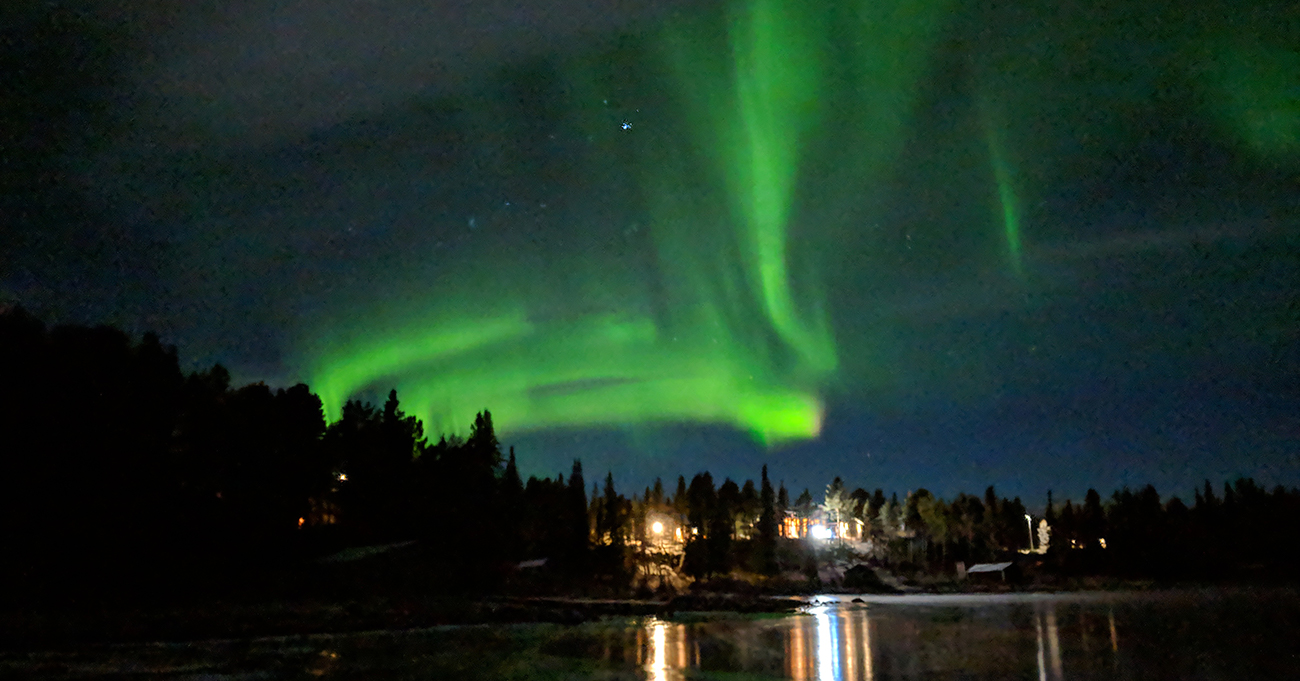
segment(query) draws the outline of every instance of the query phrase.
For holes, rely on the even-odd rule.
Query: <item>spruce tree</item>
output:
[[[568,499],[565,520],[568,527],[566,553],[565,558],[570,569],[576,571],[586,570],[589,547],[589,528],[587,499],[581,461],[575,458],[568,482],[567,495]]]
[[[762,467],[760,499],[761,497],[761,508],[758,530],[757,570],[760,574],[773,575],[777,572],[776,550],[777,528],[777,522],[775,504],[775,495],[768,476],[767,465]]]

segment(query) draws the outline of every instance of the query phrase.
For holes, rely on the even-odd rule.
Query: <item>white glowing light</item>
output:
[[[652,653],[646,665],[647,676],[650,681],[667,681],[669,677],[669,666],[667,660],[666,642],[667,624],[661,621],[652,621],[649,625],[651,632],[651,641]]]
[[[815,525],[810,528],[810,533],[815,539],[826,540],[832,538],[833,533],[829,527],[822,525]]]
[[[652,529],[653,533],[657,535],[662,533],[664,529],[663,523],[659,521],[655,521],[652,525]]]
[[[817,626],[817,642],[816,661],[817,677],[818,681],[843,681],[840,665],[839,650],[839,628],[834,620],[833,606],[824,605],[815,614]]]

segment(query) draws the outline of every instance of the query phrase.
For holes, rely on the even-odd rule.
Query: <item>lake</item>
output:
[[[864,596],[858,603],[850,596],[814,596],[797,613],[759,616],[718,613],[686,614],[670,620],[647,618],[608,620],[572,626],[545,624],[443,627],[409,631],[96,647],[76,651],[0,655],[0,675],[42,679],[103,678],[197,679],[645,679],[653,681],[692,679],[866,681],[886,679],[1035,679],[1042,681],[1102,679],[1300,679],[1300,600],[1294,590],[1243,590],[1125,593]]]

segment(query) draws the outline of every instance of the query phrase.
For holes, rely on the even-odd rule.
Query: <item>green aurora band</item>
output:
[[[666,313],[644,314],[646,294],[622,291],[623,300],[605,301],[606,311],[556,318],[536,313],[547,305],[530,289],[503,286],[459,297],[440,289],[440,299],[495,300],[501,307],[478,313],[431,309],[417,301],[385,306],[383,314],[330,326],[306,346],[308,373],[332,420],[338,417],[344,401],[364,391],[396,387],[407,411],[421,416],[431,432],[456,433],[482,408],[490,408],[503,433],[553,428],[686,422],[728,424],[769,445],[820,434],[824,392],[832,385],[839,361],[827,305],[815,276],[816,263],[791,268],[792,224],[798,221],[796,196],[802,191],[800,165],[807,137],[819,132],[828,73],[828,26],[847,15],[876,40],[855,40],[838,47],[859,59],[847,76],[854,78],[858,128],[852,132],[859,181],[869,182],[887,167],[912,104],[942,6],[929,0],[903,0],[816,10],[789,0],[754,0],[727,13],[720,32],[716,25],[668,26],[663,35],[667,57],[682,85],[684,119],[696,123],[699,148],[645,149],[658,171],[645,174],[642,189],[654,220],[652,231]],[[720,203],[699,187],[710,179],[727,195]],[[706,158],[704,179],[690,173]]]
[[[787,228],[796,181],[801,129],[816,101],[821,74],[798,17],[791,15],[779,0],[755,0],[745,17],[733,23],[733,50],[736,57],[735,76],[740,125],[727,126],[717,132],[720,139],[728,139],[727,132],[738,127],[744,131],[738,143],[734,141],[724,157],[728,159],[730,192],[745,226],[750,276],[760,295],[764,312],[777,333],[814,371],[828,373],[835,369],[837,360],[828,321],[823,315],[810,322],[802,317],[792,295],[787,259]]]
[[[1004,144],[992,119],[991,108],[987,101],[981,100],[981,116],[988,148],[988,152],[996,186],[1006,247],[1011,267],[1017,275],[1023,275],[1024,271],[1021,238],[1021,213],[1018,199],[1013,182],[1013,174],[1004,149]]]

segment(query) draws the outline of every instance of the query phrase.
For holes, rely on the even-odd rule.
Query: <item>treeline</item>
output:
[[[674,493],[668,494],[661,479],[656,479],[652,487],[624,502],[631,511],[626,515],[628,523],[617,533],[627,538],[611,541],[608,534],[596,535],[600,544],[633,545],[638,548],[630,558],[632,565],[645,565],[654,559],[647,555],[657,542],[652,530],[654,521],[665,521],[672,532],[680,531],[681,556],[671,561],[674,568],[695,579],[726,576],[741,571],[770,576],[778,574],[784,568],[799,567],[788,546],[781,546],[779,524],[787,504],[785,487],[775,492],[764,465],[758,485],[748,479],[741,485],[727,478],[718,486],[709,472],[697,473],[688,484],[684,476],[678,476]],[[604,503],[607,507],[613,497],[607,495]],[[675,536],[669,543],[678,543]]]
[[[962,494],[949,504],[922,488],[900,498],[881,489],[848,491],[839,477],[816,496],[806,488],[793,500],[782,482],[774,491],[764,466],[759,484],[750,479],[741,484],[726,478],[719,486],[708,472],[696,474],[689,483],[679,476],[674,494],[666,494],[661,481],[626,502],[631,510],[625,534],[637,544],[650,541],[649,518],[664,517],[686,529],[685,550],[680,566],[686,574],[697,579],[724,576],[736,570],[765,575],[813,577],[826,561],[849,557],[850,548],[864,554],[874,565],[907,571],[939,571],[959,560],[972,563],[1012,556],[1028,544],[1025,506],[1019,498],[1000,498],[990,486],[982,499]],[[812,527],[835,528],[833,538],[820,540],[809,533]]]
[[[12,584],[34,584],[59,589],[81,586],[142,586],[207,574],[234,566],[294,560],[341,547],[419,540],[447,574],[487,585],[501,572],[500,565],[527,555],[546,555],[553,569],[571,573],[600,569],[599,553],[590,550],[589,512],[581,464],[576,460],[568,478],[520,481],[513,454],[503,457],[488,411],[479,414],[467,438],[426,439],[420,420],[403,412],[394,391],[381,408],[350,400],[336,423],[326,424],[320,399],[304,385],[274,390],[260,383],[234,388],[222,366],[186,375],[179,369],[176,351],[149,334],[137,343],[115,328],[58,327],[50,329],[18,307],[0,312],[0,575]]]
[[[819,511],[823,518],[849,518],[860,521],[864,538],[871,541],[870,555],[879,563],[906,572],[952,573],[958,560],[967,564],[1014,559],[1025,549],[1046,550],[1032,559],[1049,573],[1068,576],[1105,575],[1134,578],[1191,579],[1287,575],[1300,557],[1300,491],[1279,486],[1268,492],[1247,477],[1223,485],[1219,495],[1207,480],[1190,507],[1176,495],[1164,500],[1151,484],[1136,492],[1126,488],[1114,492],[1106,501],[1095,489],[1089,489],[1080,505],[1068,500],[1058,506],[1049,491],[1044,512],[1030,515],[1019,498],[1000,498],[990,486],[981,497],[962,493],[948,502],[923,489],[908,493],[900,503],[896,495],[886,498],[883,490],[846,492],[838,477],[827,489],[822,504],[797,503],[795,513],[806,518]],[[1046,537],[1038,525],[1046,520]]]
[[[951,573],[958,560],[969,564],[1017,557],[1020,550],[1043,545],[1021,499],[1000,497],[993,488],[944,500],[923,489],[899,495],[846,487],[838,477],[817,498],[806,488],[793,502],[783,484],[773,485],[764,466],[758,482],[715,481],[709,472],[679,478],[670,492],[660,479],[636,495],[621,494],[611,474],[589,488],[579,460],[566,475],[521,481],[513,448],[504,456],[488,411],[478,414],[466,437],[428,438],[419,419],[403,412],[396,391],[380,406],[350,400],[336,423],[326,424],[320,400],[304,385],[274,390],[260,383],[235,388],[222,367],[185,375],[174,351],[149,334],[137,343],[115,328],[47,327],[19,308],[0,310],[0,576],[10,584],[65,589],[71,585],[148,587],[170,579],[192,581],[233,566],[301,561],[347,547],[416,541],[435,572],[428,580],[486,588],[518,574],[517,563],[544,558],[549,585],[659,583],[651,575],[681,574],[700,579],[747,574],[815,577],[819,564],[847,546],[839,541],[804,541],[811,526],[837,526],[876,564],[901,572]],[[1081,504],[1047,502],[1048,551],[1032,559],[1059,574],[1202,578],[1284,573],[1300,556],[1300,493],[1240,480],[1216,493],[1207,482],[1190,507],[1176,497],[1165,500],[1152,488],[1116,491],[1107,501],[1090,489]]]
[[[1293,579],[1300,554],[1300,490],[1277,487],[1268,492],[1246,477],[1229,484],[1225,482],[1217,496],[1209,480],[1196,492],[1190,507],[1177,496],[1164,500],[1150,484],[1137,492],[1126,489],[1115,492],[1104,507],[1104,514],[1096,514],[1097,494],[1091,491],[1081,510],[1068,503],[1058,511],[1048,501],[1047,518],[1057,529],[1049,549],[1050,565],[1070,573],[1104,570],[1121,576],[1167,578],[1279,577]],[[1106,539],[1106,549],[1099,549],[1099,537]],[[1072,545],[1086,547],[1083,551],[1068,549]]]

